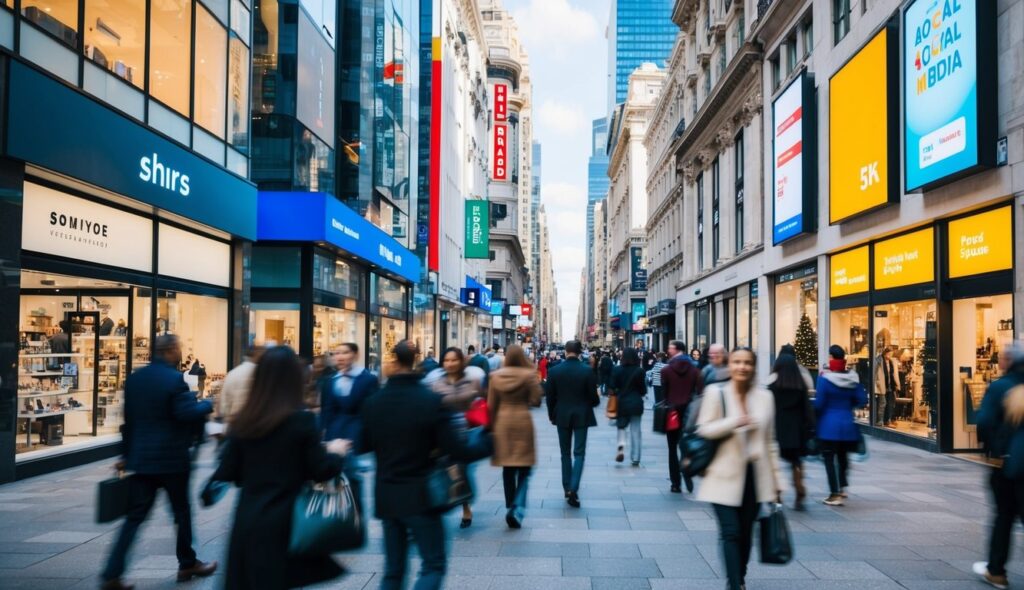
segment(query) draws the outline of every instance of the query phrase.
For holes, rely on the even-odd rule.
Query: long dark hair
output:
[[[264,437],[274,431],[293,413],[303,408],[304,369],[298,357],[290,347],[278,346],[265,351],[255,369],[250,396],[230,425],[230,434],[242,439],[255,439]]]
[[[640,366],[640,358],[637,349],[633,348],[627,348],[622,352],[621,365],[624,366]]]
[[[503,366],[507,367],[533,368],[531,361],[527,357],[523,348],[518,345],[509,345],[506,350]]]
[[[461,366],[459,373],[459,378],[461,378],[465,375],[466,359],[462,350],[458,347],[450,347],[445,349],[441,357],[441,366],[443,369],[444,361],[449,354],[455,354]],[[445,370],[445,374],[447,374],[447,370]]]
[[[795,356],[788,354],[780,354],[773,367],[773,372],[775,375],[775,379],[770,388],[774,390],[795,390],[805,392],[807,391],[807,385],[801,372]]]

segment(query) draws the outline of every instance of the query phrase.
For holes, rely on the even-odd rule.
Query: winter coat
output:
[[[708,364],[701,369],[701,373],[705,387],[706,386],[727,381],[730,379],[730,372],[727,365],[718,367],[711,364]]]
[[[518,367],[505,367],[491,374],[488,395],[488,405],[494,442],[494,453],[491,459],[491,465],[506,467],[529,467],[536,464],[535,437],[533,421],[530,410],[531,407],[539,407],[543,393],[537,374],[533,369]]]
[[[442,405],[451,412],[467,412],[475,399],[485,397],[482,385],[485,375],[482,370],[474,366],[467,366],[462,377],[453,383],[448,380],[447,373],[442,367],[433,371],[424,379],[424,384],[428,386],[436,393],[442,396]]]
[[[1015,364],[999,379],[990,384],[984,396],[977,418],[977,431],[979,439],[984,443],[987,454],[994,458],[1003,458],[1010,452],[1011,443],[1014,438],[1021,435],[1015,433],[1015,428],[1005,423],[1005,399],[1008,392],[1015,387],[1024,384],[1024,361]]]
[[[678,409],[685,408],[695,396],[700,394],[704,386],[703,380],[699,370],[686,355],[676,355],[661,371],[662,385],[666,402]]]
[[[545,385],[545,396],[550,421],[558,427],[574,429],[595,427],[597,424],[593,409],[601,403],[597,390],[597,381],[592,371],[577,358],[571,358],[553,368],[549,366],[548,379]]]
[[[363,452],[357,447],[361,437],[362,423],[360,414],[363,405],[367,399],[379,390],[378,378],[363,367],[351,367],[346,378],[340,371],[335,371],[323,377],[320,384],[320,428],[324,433],[324,440],[345,439],[353,442],[353,453]],[[342,393],[340,382],[345,379],[351,379],[352,383],[347,395]]]
[[[768,386],[775,399],[776,414],[775,431],[780,450],[806,452],[806,442],[813,437],[815,425],[814,410],[806,386],[794,389],[790,388],[782,388],[773,383]]]
[[[853,418],[853,410],[867,404],[866,393],[855,372],[827,372],[819,376],[814,404],[817,416],[817,438],[826,441],[857,441],[860,435]]]
[[[604,379],[610,378],[612,372],[614,367],[614,363],[610,355],[604,355],[599,362],[599,372],[600,376]]]
[[[617,412],[618,426],[622,428],[627,426],[631,417],[643,415],[644,404],[643,399],[646,394],[645,372],[641,366],[621,365],[616,367],[613,371],[609,387],[617,398]]]

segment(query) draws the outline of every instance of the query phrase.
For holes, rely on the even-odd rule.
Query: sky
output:
[[[521,40],[529,54],[533,93],[533,138],[542,144],[541,200],[548,217],[553,264],[562,314],[562,340],[582,336],[575,333],[580,291],[581,272],[585,266],[587,179],[587,161],[590,157],[591,120],[606,115],[607,43],[605,36],[609,13],[609,0],[505,0],[505,6],[517,23]]]

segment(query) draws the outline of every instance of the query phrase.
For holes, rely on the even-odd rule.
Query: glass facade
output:
[[[628,93],[628,76],[643,63],[652,62],[663,68],[669,56],[676,36],[679,30],[671,20],[673,5],[672,0],[616,0],[612,6],[613,24],[612,38],[610,43],[611,61],[609,71],[614,73],[614,104],[623,103]]]
[[[592,121],[592,152],[588,160],[588,189],[586,249],[588,276],[594,276],[593,260],[595,209],[597,203],[605,199],[610,183],[608,175],[608,157],[606,151],[608,127],[607,118],[599,118]],[[587,310],[587,318],[593,317],[593,308]],[[593,306],[592,296],[587,302]],[[535,172],[538,167],[535,162]]]

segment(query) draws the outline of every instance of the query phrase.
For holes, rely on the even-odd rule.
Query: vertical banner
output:
[[[466,201],[465,212],[466,218],[465,259],[489,259],[489,201],[476,199]]]
[[[428,271],[439,272],[440,226],[441,205],[440,200],[441,171],[440,162],[441,152],[442,108],[442,75],[441,4],[441,0],[433,0],[431,83],[430,157],[429,172],[430,183],[429,192],[429,207],[430,211],[428,233]]]
[[[816,131],[813,114],[813,84],[805,71],[797,76],[773,103],[773,245],[777,245],[793,237],[812,230],[816,226],[814,201],[816,177],[813,172],[816,165],[814,161],[814,140]]]
[[[493,129],[493,173],[492,178],[496,181],[506,181],[508,174],[508,125],[505,123],[495,123]]]
[[[630,268],[631,274],[630,291],[643,291],[647,290],[647,271],[644,267],[643,258],[643,249],[640,247],[630,247]]]
[[[507,84],[494,84],[494,104],[493,104],[494,120],[500,122],[507,121],[508,116],[507,95]]]

